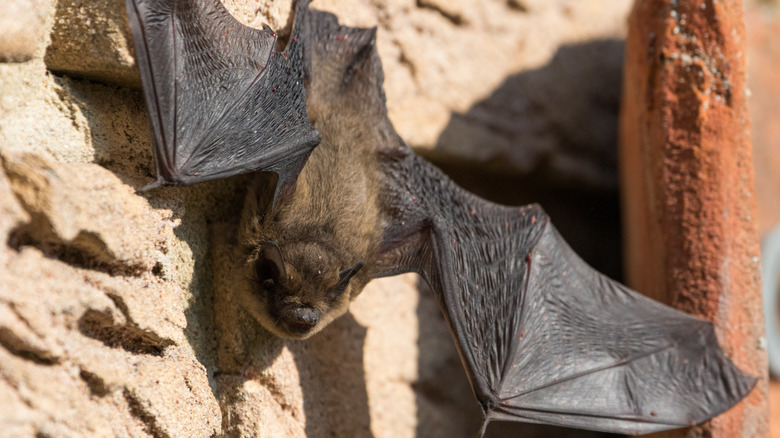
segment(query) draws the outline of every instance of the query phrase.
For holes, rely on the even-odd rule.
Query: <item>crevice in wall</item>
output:
[[[54,365],[60,362],[58,357],[50,355],[50,352],[35,347],[26,342],[7,327],[0,327],[0,345],[13,354],[23,359],[29,360],[40,365]]]
[[[139,276],[146,270],[141,267],[131,264],[126,264],[102,254],[107,252],[105,243],[96,234],[86,231],[82,231],[73,239],[69,241],[64,241],[56,236],[53,232],[51,223],[46,216],[30,211],[31,221],[12,230],[6,244],[18,252],[25,246],[31,246],[41,251],[45,256],[61,261],[74,267],[102,272],[115,276]]]
[[[431,10],[438,13],[449,21],[455,26],[461,26],[465,24],[462,16],[443,9],[438,5],[430,0],[417,0],[416,4],[418,8]]]
[[[101,377],[95,374],[84,369],[81,369],[79,376],[85,383],[89,389],[90,393],[93,395],[101,398],[107,395],[111,392],[109,387]]]
[[[120,325],[115,325],[113,316],[90,308],[79,318],[78,327],[80,332],[86,336],[100,341],[111,348],[121,348],[133,354],[144,354],[158,356],[162,356],[166,347],[175,344],[172,340],[160,337],[152,332],[140,328],[131,323]]]
[[[170,435],[163,430],[157,423],[155,416],[147,410],[141,400],[129,390],[125,389],[123,394],[128,404],[131,414],[140,420],[146,432],[153,436],[155,438],[170,438]]]

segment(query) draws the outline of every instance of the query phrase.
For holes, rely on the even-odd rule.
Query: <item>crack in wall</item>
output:
[[[32,335],[33,339],[27,339],[17,333],[10,326],[0,326],[0,345],[12,354],[40,365],[54,365],[60,363],[61,359],[58,354],[50,350],[47,345],[43,342],[43,337],[18,310],[13,302],[10,302],[0,299],[0,304],[11,313],[10,318],[14,318],[26,328],[29,332],[28,337]],[[4,322],[8,324],[9,320]]]
[[[449,21],[455,26],[462,26],[465,24],[464,19],[460,14],[445,10],[435,3],[431,2],[431,0],[416,0],[416,6],[421,9],[427,9],[436,12]]]
[[[398,63],[406,68],[407,68],[416,85],[417,79],[417,72],[416,67],[412,61],[408,58],[402,45],[399,41],[394,39],[392,42],[397,48],[399,52]]]
[[[523,13],[527,13],[531,10],[530,9],[524,0],[507,0],[507,6],[512,10]]]
[[[123,392],[124,397],[126,400],[131,414],[141,422],[146,432],[153,436],[155,438],[170,438],[170,436],[158,423],[154,414],[149,411],[138,397],[126,388]]]
[[[17,335],[7,327],[0,327],[0,345],[14,355],[23,359],[28,360],[40,365],[54,365],[60,362],[59,358],[53,355],[48,351],[33,346]]]
[[[87,386],[91,394],[100,398],[104,397],[109,394],[111,390],[104,380],[96,374],[86,370],[82,368],[79,373],[79,376],[81,379]]]
[[[79,331],[85,336],[95,339],[112,348],[120,348],[134,354],[141,354],[157,356],[162,356],[166,347],[176,344],[171,340],[160,336],[150,331],[139,328],[127,317],[128,323],[121,325],[116,325],[112,316],[94,309],[88,309],[81,317],[78,322]]]

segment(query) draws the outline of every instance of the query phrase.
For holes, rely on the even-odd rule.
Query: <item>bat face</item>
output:
[[[250,259],[248,266],[252,271],[252,279],[248,296],[244,298],[249,311],[262,326],[276,335],[284,338],[305,339],[318,332],[332,321],[346,312],[356,287],[350,281],[366,264],[360,260],[350,268],[339,270],[333,264],[335,259],[331,253],[315,243],[294,243],[286,245],[289,262],[282,255],[282,248],[273,241],[260,242],[256,256]]]
[[[273,185],[260,177],[251,185],[244,206],[238,239],[248,257],[244,272],[249,284],[240,294],[243,306],[264,328],[281,337],[300,339],[308,338],[348,311],[350,301],[358,295],[371,278],[384,225],[378,200],[379,183],[372,127],[356,123],[361,119],[349,111],[323,112],[316,106],[310,110],[315,125],[322,135],[322,142],[312,153],[294,185],[294,190],[275,206],[272,201]]]

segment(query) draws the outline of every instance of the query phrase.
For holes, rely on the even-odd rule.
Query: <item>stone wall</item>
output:
[[[316,337],[304,342],[281,341],[262,330],[230,301],[231,266],[235,264],[233,233],[243,194],[241,177],[183,188],[164,188],[140,195],[135,191],[153,177],[150,136],[122,0],[4,0],[0,6],[0,263],[0,422],[9,436],[314,436],[472,436],[479,424],[479,414],[437,304],[413,274],[372,282],[346,315]],[[487,197],[508,203],[541,201],[573,246],[599,269],[620,275],[616,156],[617,120],[628,0],[316,0],[312,7],[334,11],[347,26],[379,26],[378,47],[384,64],[390,117],[406,141],[453,173],[458,181]],[[244,23],[289,31],[291,1],[231,0],[225,4]],[[546,436],[550,429],[512,425],[491,425],[490,436]]]

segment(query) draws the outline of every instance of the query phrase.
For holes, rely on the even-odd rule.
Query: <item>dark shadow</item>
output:
[[[623,40],[603,40],[561,47],[549,64],[508,78],[490,97],[476,104],[465,114],[454,114],[440,137],[436,149],[418,151],[443,170],[460,185],[482,197],[506,205],[541,204],[572,248],[593,267],[615,279],[621,279],[621,235],[617,167],[617,139],[624,45]],[[470,437],[476,435],[481,419],[481,411],[474,398],[438,305],[426,286],[422,285],[419,309],[419,379],[415,386],[418,414],[417,437]],[[494,422],[488,427],[486,437],[603,437],[616,435],[520,423]],[[460,412],[456,418],[442,418],[442,412]]]
[[[624,41],[612,39],[562,46],[547,65],[509,77],[487,98],[475,104],[465,113],[452,115],[449,123],[440,136],[434,150],[420,152],[436,160],[465,159],[481,168],[506,172],[516,176],[533,176],[571,186],[579,185],[604,190],[617,190],[617,125],[621,88]]]
[[[508,78],[490,97],[476,104],[465,114],[454,114],[440,137],[436,149],[418,151],[465,188],[487,199],[507,205],[541,204],[568,242],[585,260],[604,273],[619,279],[621,270],[619,201],[617,166],[617,138],[624,44],[623,40],[602,40],[561,47],[549,64]]]

